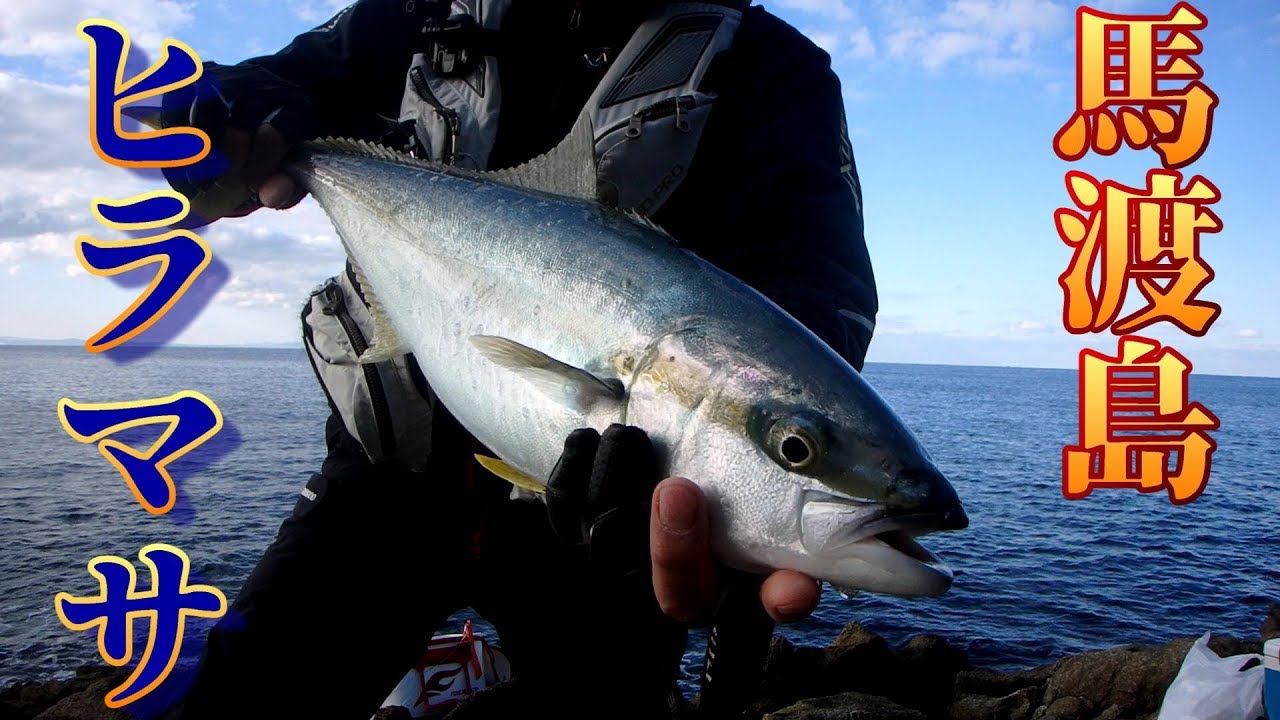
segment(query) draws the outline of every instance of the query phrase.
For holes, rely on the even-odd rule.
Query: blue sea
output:
[[[1061,448],[1076,439],[1076,377],[1071,370],[870,364],[864,374],[916,432],[955,485],[972,519],[968,530],[926,537],[922,542],[945,558],[958,572],[953,590],[942,597],[909,600],[863,595],[847,599],[830,590],[811,619],[779,629],[793,641],[826,645],[848,621],[859,621],[897,644],[921,632],[937,633],[966,650],[975,663],[1006,669],[1035,666],[1074,652],[1128,643],[1154,643],[1207,631],[1255,638],[1267,604],[1280,596],[1280,379],[1192,375],[1189,394],[1221,419],[1208,489],[1195,503],[1175,507],[1165,494],[1102,488],[1084,500],[1067,501],[1061,493]],[[0,688],[16,681],[67,676],[78,665],[98,662],[95,636],[65,630],[54,613],[53,597],[59,590],[87,596],[98,592],[86,564],[98,554],[136,558],[137,549],[154,541],[174,544],[188,552],[201,579],[233,595],[295,502],[296,493],[324,456],[323,425],[328,409],[304,354],[299,350],[167,348],[126,364],[88,354],[78,347],[0,346],[0,529]],[[169,466],[180,487],[179,505],[166,516],[150,516],[136,503],[116,472],[92,445],[76,443],[60,426],[55,409],[60,398],[92,403],[158,397],[183,390],[199,390],[219,404],[228,425],[213,441]],[[687,680],[696,676],[701,646],[696,637],[686,661]],[[186,641],[194,648],[208,625],[199,620]],[[138,430],[137,443],[145,447],[155,436]],[[457,631],[461,616],[439,631]]]

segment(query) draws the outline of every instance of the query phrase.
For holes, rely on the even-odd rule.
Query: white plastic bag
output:
[[[1166,693],[1157,720],[1255,720],[1264,717],[1262,693],[1264,674],[1261,655],[1245,654],[1222,658],[1208,647],[1210,633],[1205,633],[1190,648],[1180,670]],[[1259,664],[1244,671],[1239,669],[1255,657]]]

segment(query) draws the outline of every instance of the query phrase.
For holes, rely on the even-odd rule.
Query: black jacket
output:
[[[756,6],[746,10],[734,44],[707,79],[720,96],[685,181],[653,218],[685,246],[759,290],[797,318],[860,370],[872,330],[840,310],[874,321],[878,305],[873,274],[864,240],[860,185],[847,134],[840,83],[826,54],[789,25]],[[245,61],[232,69],[210,64],[215,72],[263,74],[298,88],[311,105],[305,135],[336,135],[378,140],[387,132],[389,119],[397,118],[411,57],[422,48],[419,33],[431,2],[395,0],[360,0],[327,23],[300,36],[278,53]],[[565,135],[603,72],[580,61],[583,52],[600,46],[621,48],[645,2],[586,3],[579,28],[569,30],[567,18],[575,4],[562,0],[516,0],[504,21],[501,52],[516,61],[502,62],[503,110],[490,163],[495,168],[519,163],[549,149]]]
[[[525,687],[545,694],[560,717],[599,716],[575,711],[601,708],[611,716],[642,716],[668,696],[671,633],[653,631],[657,608],[629,611],[619,602],[644,600],[637,594],[609,596],[574,562],[568,562],[539,505],[507,502],[508,484],[476,472],[470,453],[482,451],[447,411],[434,417],[432,447],[456,450],[433,454],[425,476],[372,465],[336,414],[328,422],[329,456],[240,591],[228,615],[208,634],[202,665],[183,704],[172,711],[184,720],[260,716],[367,718],[422,651],[423,644],[457,608],[473,607],[494,625]],[[720,95],[687,178],[654,218],[683,244],[764,292],[860,368],[871,332],[839,310],[875,317],[876,295],[863,237],[860,192],[845,130],[840,87],[825,54],[789,26],[756,7],[746,12],[733,48],[708,78]],[[423,0],[361,0],[321,29],[303,34],[281,52],[230,66],[208,64],[232,102],[232,115],[251,127],[275,107],[260,90],[268,86],[303,106],[295,116],[310,121],[302,136],[332,134],[379,140],[397,113],[422,17],[405,17],[429,4]],[[588,2],[580,31],[567,32],[563,10],[575,0],[513,0],[505,49],[521,61],[502,63],[503,112],[491,158],[492,166],[515,164],[550,148],[564,136],[602,73],[577,62],[585,47],[625,43],[627,18],[594,19]],[[602,642],[574,643],[572,627],[604,634]],[[641,8],[641,0],[595,0],[611,7]]]

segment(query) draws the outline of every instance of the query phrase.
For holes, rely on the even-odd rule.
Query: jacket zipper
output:
[[[418,95],[431,106],[434,110],[445,122],[449,130],[449,135],[446,139],[441,162],[450,166],[453,162],[457,139],[461,131],[458,113],[454,110],[444,105],[431,90],[421,67],[414,66],[410,73],[411,81]]]
[[[395,454],[395,439],[391,427],[390,411],[383,386],[376,367],[370,363],[362,366],[369,390],[379,437],[384,457]],[[337,284],[329,284],[325,289],[326,303],[322,309],[324,314],[336,317],[343,328],[353,349],[358,357],[368,349],[368,343],[359,328],[347,310],[341,289]]]
[[[696,106],[696,98],[692,95],[683,95],[677,97],[665,99],[635,112],[627,120],[612,127],[607,132],[611,132],[625,125],[627,137],[633,138],[641,136],[643,123],[672,115],[676,115],[676,126],[679,131],[686,132],[690,129],[685,113]]]

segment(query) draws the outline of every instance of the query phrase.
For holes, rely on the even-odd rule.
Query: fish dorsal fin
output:
[[[555,359],[539,351],[502,337],[477,335],[471,337],[470,341],[486,359],[512,371],[554,400],[573,406],[584,412],[596,403],[601,401],[616,402],[623,398],[624,392],[620,383],[605,381],[586,371]]]
[[[597,176],[594,145],[594,133],[589,114],[584,112],[579,117],[568,136],[548,152],[525,163],[508,169],[486,172],[481,175],[512,185],[528,189],[582,200],[597,201]]]
[[[664,228],[659,225],[650,218],[634,210],[630,210],[625,213],[626,217],[634,223],[650,231],[657,233],[672,244],[678,244],[678,241]]]
[[[597,201],[597,181],[593,130],[589,114],[582,113],[572,130],[559,144],[546,153],[515,167],[491,171],[478,171],[455,167],[417,158],[388,147],[367,141],[336,137],[328,137],[308,142],[311,147],[339,151],[361,156],[381,159],[409,166],[421,167],[456,175],[488,180],[530,190],[588,201]]]
[[[363,271],[354,259],[350,259],[354,273],[372,317],[374,325],[373,338],[358,360],[362,364],[376,363],[404,354],[408,351],[385,312],[381,303]]]
[[[368,141],[341,137],[328,136],[320,139],[308,141],[305,145],[312,148],[337,151],[359,156],[380,159],[406,166],[419,167],[440,171],[450,171],[448,167],[431,161],[420,159],[408,154],[380,144]]]

